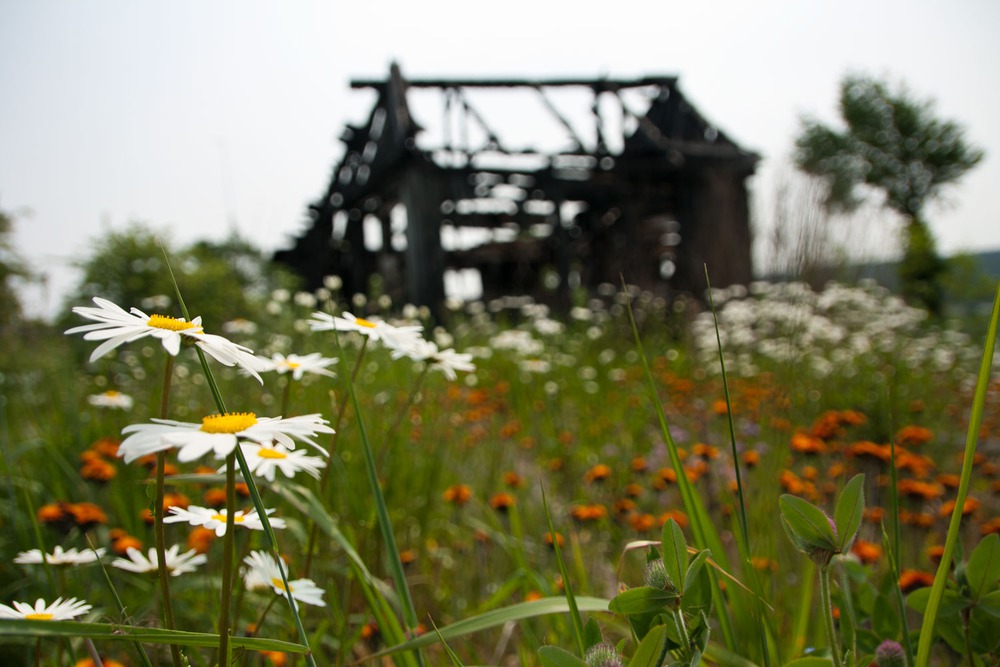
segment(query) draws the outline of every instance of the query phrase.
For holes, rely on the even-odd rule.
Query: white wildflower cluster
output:
[[[766,364],[795,364],[804,372],[820,378],[837,374],[848,378],[882,360],[897,359],[910,368],[934,372],[947,371],[977,358],[979,352],[962,333],[928,327],[926,311],[911,307],[884,288],[868,280],[857,287],[831,283],[818,293],[803,283],[753,283],[748,290],[742,287],[713,290],[712,296],[718,313],[718,334],[726,355],[727,371],[744,376],[754,375]],[[691,326],[693,345],[704,367],[718,371],[718,343],[712,313],[707,311],[696,317]]]

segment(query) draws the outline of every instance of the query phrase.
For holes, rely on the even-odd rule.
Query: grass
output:
[[[253,335],[232,337],[259,352],[318,353],[339,358],[337,379],[308,375],[288,387],[288,414],[320,413],[338,425],[338,435],[322,444],[332,452],[326,488],[309,477],[258,483],[263,502],[288,523],[276,536],[293,577],[304,567],[313,523],[320,536],[308,576],[326,591],[327,607],[303,607],[301,617],[317,664],[353,664],[390,650],[400,664],[449,662],[434,627],[464,664],[539,663],[538,648],[547,644],[580,654],[582,624],[563,595],[568,582],[582,617],[596,619],[605,639],[634,651],[639,638],[628,618],[602,611],[623,585],[639,586],[650,551],[625,548],[631,541],[659,539],[662,523],[674,517],[694,546],[712,548],[712,560],[746,586],[718,576],[708,657],[723,663],[783,664],[828,645],[822,617],[807,613],[820,599],[812,572],[778,526],[778,497],[790,492],[832,512],[834,498],[853,473],[866,472],[866,514],[846,578],[832,577],[832,605],[855,611],[860,661],[883,639],[904,639],[881,522],[891,525],[887,445],[894,443],[900,486],[899,569],[933,576],[935,548],[951,540],[959,561],[998,523],[996,450],[1000,428],[1000,400],[995,382],[983,385],[979,454],[964,468],[957,455],[968,432],[976,376],[975,341],[905,322],[889,308],[869,350],[839,356],[865,322],[838,318],[836,303],[820,314],[847,332],[840,341],[817,339],[806,318],[771,336],[806,352],[792,362],[763,354],[760,341],[741,341],[726,314],[741,297],[728,292],[718,305],[729,393],[688,309],[682,313],[649,295],[634,293],[629,303],[613,293],[557,322],[536,305],[473,304],[428,337],[476,354],[476,371],[453,382],[376,346],[348,334],[338,341],[297,325],[312,312],[289,302]],[[84,363],[91,345],[50,330],[1,361],[2,444],[0,602],[76,595],[95,605],[93,638],[102,655],[130,664],[142,664],[132,644],[112,641],[105,626],[125,623],[151,632],[137,634],[154,662],[170,660],[151,628],[159,625],[156,582],[109,567],[108,574],[125,607],[124,618],[109,591],[83,585],[94,570],[72,570],[50,581],[45,572],[11,562],[26,549],[95,545],[114,549],[118,529],[150,548],[154,534],[141,513],[152,505],[149,468],[97,454],[115,476],[104,482],[81,477],[82,455],[103,439],[117,439],[123,426],[156,417],[163,356],[159,347],[140,341],[95,364]],[[200,543],[210,560],[198,573],[170,579],[178,631],[212,636],[219,610],[222,539]],[[76,625],[56,626],[36,649],[36,636],[11,621],[1,624],[3,664],[30,664],[39,649],[46,665],[84,656]],[[217,364],[212,368],[229,409],[276,417],[284,401],[285,383],[269,373],[263,386]],[[215,407],[196,358],[181,352],[174,373],[170,418],[195,422]],[[223,486],[218,462],[207,459],[168,470],[166,490],[201,506]],[[264,653],[242,653],[242,640],[273,596],[236,590],[233,605],[233,651],[247,665],[268,664]],[[275,604],[253,636],[301,644],[287,606]],[[94,503],[105,518],[82,526],[65,511],[61,521],[35,520],[39,509],[57,503]],[[87,398],[111,387],[136,399],[130,412],[93,408]],[[802,303],[805,297],[771,293],[748,300],[757,312]],[[979,503],[959,522],[947,507],[962,483]],[[191,664],[209,664],[215,643],[203,637],[183,644]],[[260,533],[235,533],[236,558],[268,545]],[[167,543],[195,544],[188,525],[167,525]],[[959,653],[936,637],[926,659],[946,662]],[[767,633],[760,633],[754,590],[773,609]],[[546,541],[550,520],[564,541],[558,555]],[[742,517],[734,483],[737,464],[747,511]],[[749,539],[745,559],[738,548],[744,518]],[[905,623],[916,632],[922,617],[910,608]],[[237,507],[251,508],[251,498],[240,496]]]

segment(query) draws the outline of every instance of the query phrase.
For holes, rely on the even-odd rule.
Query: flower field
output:
[[[16,665],[211,665],[229,660],[240,665],[460,664],[527,665],[696,664],[750,665],[891,664],[895,658],[926,664],[996,664],[1000,624],[1000,375],[980,370],[988,317],[970,333],[934,323],[880,288],[759,284],[711,292],[719,323],[703,305],[610,286],[560,316],[524,297],[453,305],[446,322],[432,323],[426,310],[340,295],[333,280],[317,294],[277,291],[265,296],[267,319],[201,323],[170,296],[146,304],[80,303],[70,331],[49,330],[1,355],[2,454],[0,663]],[[941,557],[959,564],[948,586],[931,595]],[[808,506],[831,514],[817,528]],[[922,631],[923,617],[935,610],[938,626]],[[965,461],[971,422],[976,453]],[[840,516],[852,501],[857,520]]]

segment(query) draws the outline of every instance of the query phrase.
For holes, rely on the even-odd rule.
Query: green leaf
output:
[[[602,642],[603,638],[600,626],[595,618],[591,617],[587,621],[584,628],[584,639],[585,649],[589,649],[595,645]]]
[[[940,599],[938,609],[938,613],[945,616],[956,615],[968,606],[968,601],[952,589],[945,589]],[[926,613],[929,602],[931,598],[932,587],[924,587],[911,592],[906,598],[906,605],[912,609],[922,614]]]
[[[703,549],[689,563],[685,577],[684,590],[692,587],[701,571],[702,567],[706,560],[710,557],[711,553],[708,549]]]
[[[368,661],[374,661],[384,656],[431,645],[437,642],[439,636],[446,640],[450,640],[513,622],[535,617],[568,612],[569,606],[565,597],[559,596],[518,603],[466,618],[439,629],[439,634],[426,633],[402,643],[388,647],[367,657]],[[601,598],[579,596],[575,599],[577,607],[580,611],[609,611],[609,601]]]
[[[629,662],[627,667],[660,667],[662,657],[663,649],[667,640],[667,634],[665,626],[659,625],[650,630],[637,648],[635,653]]]
[[[849,549],[860,527],[864,508],[864,474],[857,474],[845,486],[841,493],[836,506],[834,517],[837,530],[837,543],[839,552],[844,553]]]
[[[675,520],[671,518],[663,524],[661,542],[663,554],[662,558],[668,579],[677,590],[679,594],[683,594],[688,562],[687,544],[682,530]]]
[[[817,549],[835,552],[838,547],[829,518],[822,510],[802,498],[789,494],[783,494],[779,499],[780,512],[785,526],[797,547],[808,554]]]
[[[542,667],[587,667],[587,663],[580,658],[559,647],[551,646],[543,646],[537,651]]]
[[[986,593],[994,589],[1000,577],[1000,535],[993,533],[984,538],[975,548],[969,558],[966,569],[966,575],[971,592],[971,599],[976,602]]]
[[[0,637],[87,637],[104,641],[121,641],[177,645],[191,647],[218,647],[219,635],[215,634],[110,624],[69,621],[49,621],[10,619],[0,619]],[[265,650],[304,654],[308,651],[306,646],[283,641],[263,638],[250,638],[233,636],[230,641],[233,648],[243,648],[258,651]]]
[[[676,592],[645,586],[625,590],[610,601],[608,607],[610,611],[630,616],[639,615],[664,611],[669,604],[677,600],[679,596]]]
[[[983,596],[978,600],[977,608],[990,615],[996,617],[1000,617],[1000,590],[994,591]]]

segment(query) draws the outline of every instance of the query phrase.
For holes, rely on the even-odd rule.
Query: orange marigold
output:
[[[493,495],[490,499],[489,502],[490,507],[496,511],[501,512],[507,512],[515,503],[515,497],[509,493],[502,492]]]
[[[798,453],[814,455],[817,454],[822,454],[827,451],[827,447],[823,440],[815,436],[799,432],[793,435],[791,439],[791,449]]]
[[[899,586],[903,593],[907,593],[918,588],[926,587],[932,585],[934,580],[934,574],[929,572],[912,569],[905,569],[900,573]]]
[[[608,465],[600,463],[593,466],[584,474],[584,481],[587,483],[601,482],[611,477],[612,471]]]
[[[468,502],[472,496],[472,492],[469,486],[462,484],[454,484],[443,492],[442,497],[444,501],[458,506],[462,506]]]
[[[913,425],[904,426],[896,435],[896,440],[898,444],[905,446],[917,446],[930,441],[933,437],[933,432],[929,429],[925,427]]]
[[[872,564],[878,561],[883,556],[883,550],[879,545],[861,539],[857,539],[850,551],[860,559],[862,563],[868,564]]]
[[[607,508],[600,504],[588,504],[586,505],[577,505],[572,508],[571,515],[574,520],[581,522],[588,522],[602,519],[607,516]]]

